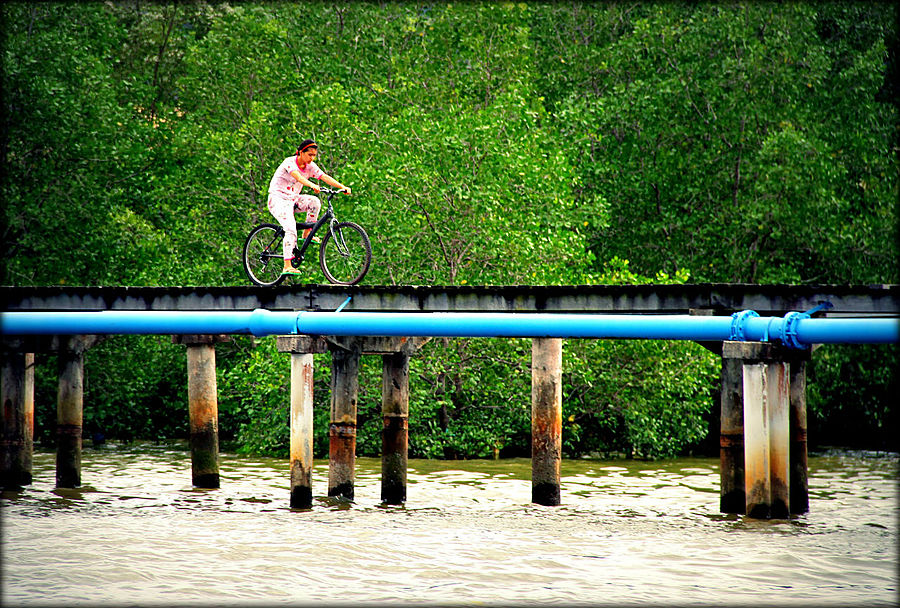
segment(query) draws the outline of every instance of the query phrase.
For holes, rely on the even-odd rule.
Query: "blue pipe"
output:
[[[512,313],[362,313],[299,312],[297,316],[298,333],[318,335],[371,336],[492,337],[624,338],[629,339],[661,339],[707,341],[737,340],[760,341],[777,340],[796,348],[815,343],[892,343],[900,341],[900,319],[892,318],[858,319],[811,319],[807,317],[798,319],[756,316],[746,320],[741,334],[735,335],[735,315],[728,317],[677,315],[546,314]]]
[[[641,315],[510,313],[456,313],[300,312],[297,316],[298,333],[319,335],[366,336],[487,337],[642,338],[697,340],[715,340],[728,333],[731,323],[730,317],[702,317],[686,315]]]
[[[257,309],[251,312],[243,311],[209,311],[205,312],[147,311],[50,312],[3,312],[1,322],[3,335],[63,335],[86,334],[252,334],[258,336],[295,334],[297,312]]]
[[[26,312],[4,312],[0,317],[2,335],[141,334],[252,334],[257,336],[294,334],[356,336],[507,337],[615,338],[709,341],[737,340],[758,341],[778,341],[795,348],[802,348],[815,343],[895,343],[900,341],[900,318],[811,319],[806,313],[789,313],[784,317],[761,317],[751,310],[729,316],[572,314],[518,313],[397,313],[278,311],[259,309],[253,311],[178,312],[174,311]]]

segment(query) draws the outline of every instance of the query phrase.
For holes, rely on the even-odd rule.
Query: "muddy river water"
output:
[[[290,510],[288,462],[282,460],[221,454],[222,488],[206,491],[190,487],[190,453],[180,444],[112,444],[84,451],[82,489],[55,490],[53,451],[36,451],[33,486],[2,494],[2,605],[306,605],[405,604],[504,605],[553,604],[628,605],[898,605],[898,455],[830,451],[810,458],[810,513],[789,520],[761,521],[718,513],[718,459],[687,458],[655,462],[572,460],[562,462],[562,507],[532,505],[529,459],[489,461],[410,461],[407,505],[389,508],[380,504],[380,460],[358,459],[355,503],[327,499],[327,460],[316,461],[312,510]]]

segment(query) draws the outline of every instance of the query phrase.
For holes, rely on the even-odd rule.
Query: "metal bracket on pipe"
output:
[[[350,302],[352,298],[352,296],[348,296],[344,302],[334,311],[337,312],[341,312]]]
[[[745,341],[745,325],[750,318],[759,317],[759,314],[752,310],[745,310],[738,313],[732,313],[732,321],[728,341]]]
[[[835,307],[830,301],[823,301],[813,308],[803,313],[809,317],[810,317],[816,313],[825,310],[829,310]]]

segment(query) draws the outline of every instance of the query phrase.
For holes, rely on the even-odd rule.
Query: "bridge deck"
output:
[[[5,311],[188,310],[335,310],[351,297],[345,310],[407,312],[590,312],[604,313],[684,314],[697,309],[713,310],[713,314],[725,314],[750,309],[764,316],[779,316],[791,311],[806,311],[827,300],[835,307],[823,316],[895,316],[900,314],[900,285],[843,286],[839,285],[767,285],[733,284],[537,286],[345,286],[308,284],[270,288],[242,287],[99,287],[57,286],[33,287],[0,287]]]

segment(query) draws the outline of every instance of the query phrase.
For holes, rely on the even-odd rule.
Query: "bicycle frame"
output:
[[[293,264],[296,268],[303,261],[306,251],[313,241],[313,238],[319,230],[327,221],[331,225],[337,220],[333,208],[332,199],[339,191],[323,188],[320,190],[327,194],[327,208],[323,216],[315,222],[296,222],[297,235],[301,234],[301,230],[311,229],[310,233],[302,243],[298,242],[294,249],[294,259]]]

